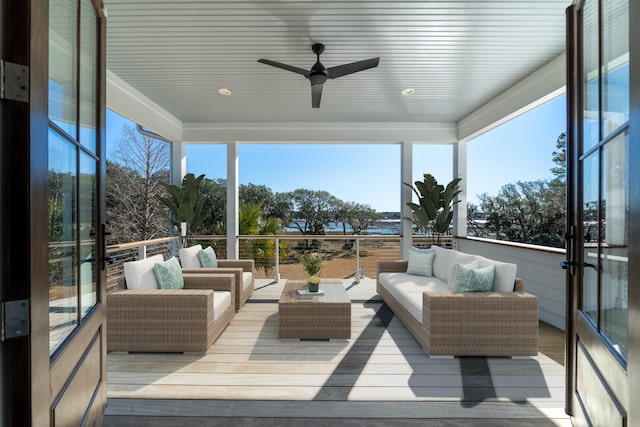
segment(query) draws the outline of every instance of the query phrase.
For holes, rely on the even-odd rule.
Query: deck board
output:
[[[352,340],[308,341],[278,339],[277,300],[282,284],[271,284],[258,290],[206,354],[146,354],[108,353],[108,404],[106,420],[121,420],[120,415],[138,413],[145,417],[170,417],[171,408],[189,408],[190,417],[210,417],[204,407],[226,405],[216,417],[288,417],[297,418],[304,417],[369,419],[378,417],[376,408],[383,404],[388,409],[382,418],[408,419],[467,418],[502,420],[547,420],[548,424],[535,422],[530,425],[570,425],[564,411],[564,367],[558,361],[558,354],[563,352],[563,334],[551,328],[547,335],[541,326],[541,341],[549,350],[549,356],[542,351],[535,357],[517,358],[429,358],[411,335],[395,317],[386,325],[375,314],[383,305],[375,296],[375,281],[364,280],[347,291],[359,301],[352,303]],[[162,399],[167,399],[168,405],[157,407]],[[410,405],[400,412],[397,404]],[[329,405],[324,412],[319,405]],[[428,414],[422,411],[427,404]]]

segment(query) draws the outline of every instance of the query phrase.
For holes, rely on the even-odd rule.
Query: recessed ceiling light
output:
[[[218,93],[224,96],[228,96],[232,95],[232,91],[231,89],[222,87],[218,89]]]
[[[415,93],[415,89],[413,88],[406,88],[401,91],[401,94],[405,96],[409,96]]]

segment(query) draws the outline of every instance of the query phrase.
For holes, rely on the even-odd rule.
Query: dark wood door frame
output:
[[[629,0],[629,101],[630,111],[628,131],[629,142],[628,147],[629,164],[628,171],[629,223],[628,275],[628,337],[627,370],[624,378],[628,404],[626,408],[627,426],[640,425],[640,405],[635,404],[640,394],[640,184],[640,170],[637,166],[640,162],[640,49],[640,28],[634,24],[640,16],[640,2]],[[567,112],[568,126],[567,133],[567,174],[568,184],[567,193],[568,207],[567,218],[569,224],[577,225],[580,232],[581,211],[580,191],[582,184],[578,160],[579,143],[582,139],[580,121],[583,101],[581,65],[583,61],[581,49],[581,31],[582,9],[586,0],[575,0],[573,5],[567,9],[567,96],[569,102]],[[572,415],[581,410],[574,394],[576,387],[576,351],[578,327],[586,323],[577,318],[578,302],[581,298],[577,273],[584,260],[582,252],[578,247],[579,235],[572,239],[568,239],[567,254],[575,264],[567,271],[567,296],[566,387],[566,412]],[[597,365],[602,366],[607,370],[616,362],[604,362],[600,355],[609,353],[599,351],[594,356],[598,361]],[[587,340],[591,337],[582,327],[583,338]]]
[[[630,35],[629,41],[630,51],[629,65],[630,83],[630,107],[629,148],[630,163],[629,174],[629,223],[629,265],[628,270],[629,284],[628,293],[629,303],[628,374],[630,395],[628,400],[631,402],[628,415],[629,425],[640,425],[640,405],[634,403],[640,398],[640,184],[640,124],[640,27],[636,24],[640,16],[640,1],[630,0],[629,5],[630,23],[629,27]]]
[[[29,67],[29,102],[1,100],[0,187],[0,255],[0,297],[2,301],[26,299],[30,301],[30,335],[1,342],[1,412],[0,425],[21,426],[52,425],[54,412],[52,401],[67,385],[64,380],[65,372],[75,368],[67,360],[84,358],[82,347],[78,348],[78,341],[94,343],[93,358],[104,361],[106,354],[104,335],[104,287],[98,289],[98,304],[86,321],[88,328],[81,329],[70,340],[69,351],[52,361],[49,348],[48,205],[48,98],[49,0],[0,0],[4,19],[2,25],[3,60]],[[98,155],[102,160],[97,170],[100,182],[104,183],[105,127],[105,68],[106,25],[100,0],[90,0],[98,14],[97,39],[101,47],[98,62]],[[99,425],[106,400],[106,364],[100,364],[99,387],[95,389],[91,409],[82,420],[85,425]],[[104,207],[103,188],[97,188],[97,198],[101,213]],[[102,235],[98,234],[98,247],[102,249]],[[63,364],[63,369],[54,372],[52,367]],[[104,282],[105,272],[100,270],[99,274]],[[99,249],[96,257],[104,256]]]
[[[573,101],[580,92],[577,84],[579,80],[577,72],[578,68],[578,57],[576,23],[576,6],[575,4],[566,9],[566,54],[567,62],[566,66],[567,96],[567,144],[566,148],[567,170],[567,208],[567,214],[566,249],[567,258],[574,265],[568,265],[566,269],[566,297],[565,318],[566,322],[565,333],[566,340],[565,347],[565,412],[570,415],[574,415],[573,398],[575,387],[575,349],[576,345],[575,324],[575,315],[577,311],[577,298],[573,297],[577,293],[576,260],[576,237],[575,228],[570,225],[578,223],[578,211],[573,202],[575,197],[578,193],[577,186],[578,179],[577,166],[573,161],[577,149],[579,115],[577,106]]]
[[[48,252],[47,205],[47,138],[48,18],[48,0],[3,0],[6,17],[3,37],[5,41],[5,60],[29,67],[29,103],[3,99],[5,125],[2,148],[3,217],[2,230],[3,263],[2,268],[2,300],[30,299],[31,329],[29,336],[7,340],[3,344],[7,357],[5,368],[5,423],[12,426],[47,425],[49,420],[48,405],[31,408],[31,402],[49,402],[49,367],[48,330],[37,326],[34,318],[48,315],[48,300],[33,299],[34,290],[47,293],[48,284]]]

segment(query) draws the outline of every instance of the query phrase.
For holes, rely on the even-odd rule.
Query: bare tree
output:
[[[107,220],[110,226],[113,241],[123,242],[137,240],[145,240],[166,235],[169,227],[163,205],[159,202],[159,196],[166,193],[159,181],[169,182],[170,147],[168,143],[139,134],[132,126],[125,124],[111,163],[107,168]]]

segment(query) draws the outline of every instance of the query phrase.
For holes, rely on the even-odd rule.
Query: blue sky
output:
[[[241,184],[253,183],[267,185],[273,192],[283,192],[301,188],[327,191],[340,199],[369,205],[379,211],[400,211],[400,148],[399,144],[351,145],[336,144],[316,145],[272,144],[240,144],[239,149],[239,176]],[[469,201],[477,203],[477,195],[484,192],[495,196],[503,185],[512,182],[551,178],[550,168],[554,166],[551,160],[557,137],[566,130],[565,107],[565,96],[562,96],[469,142],[468,149],[468,177],[461,177],[467,180]],[[434,175],[439,182],[445,183],[452,179],[452,146],[415,144],[413,159],[414,180],[419,179],[425,171]],[[187,170],[197,175],[204,173],[208,179],[226,177],[226,147],[222,145],[187,145]],[[107,116],[107,158],[121,136],[123,123],[132,123],[109,110]]]

